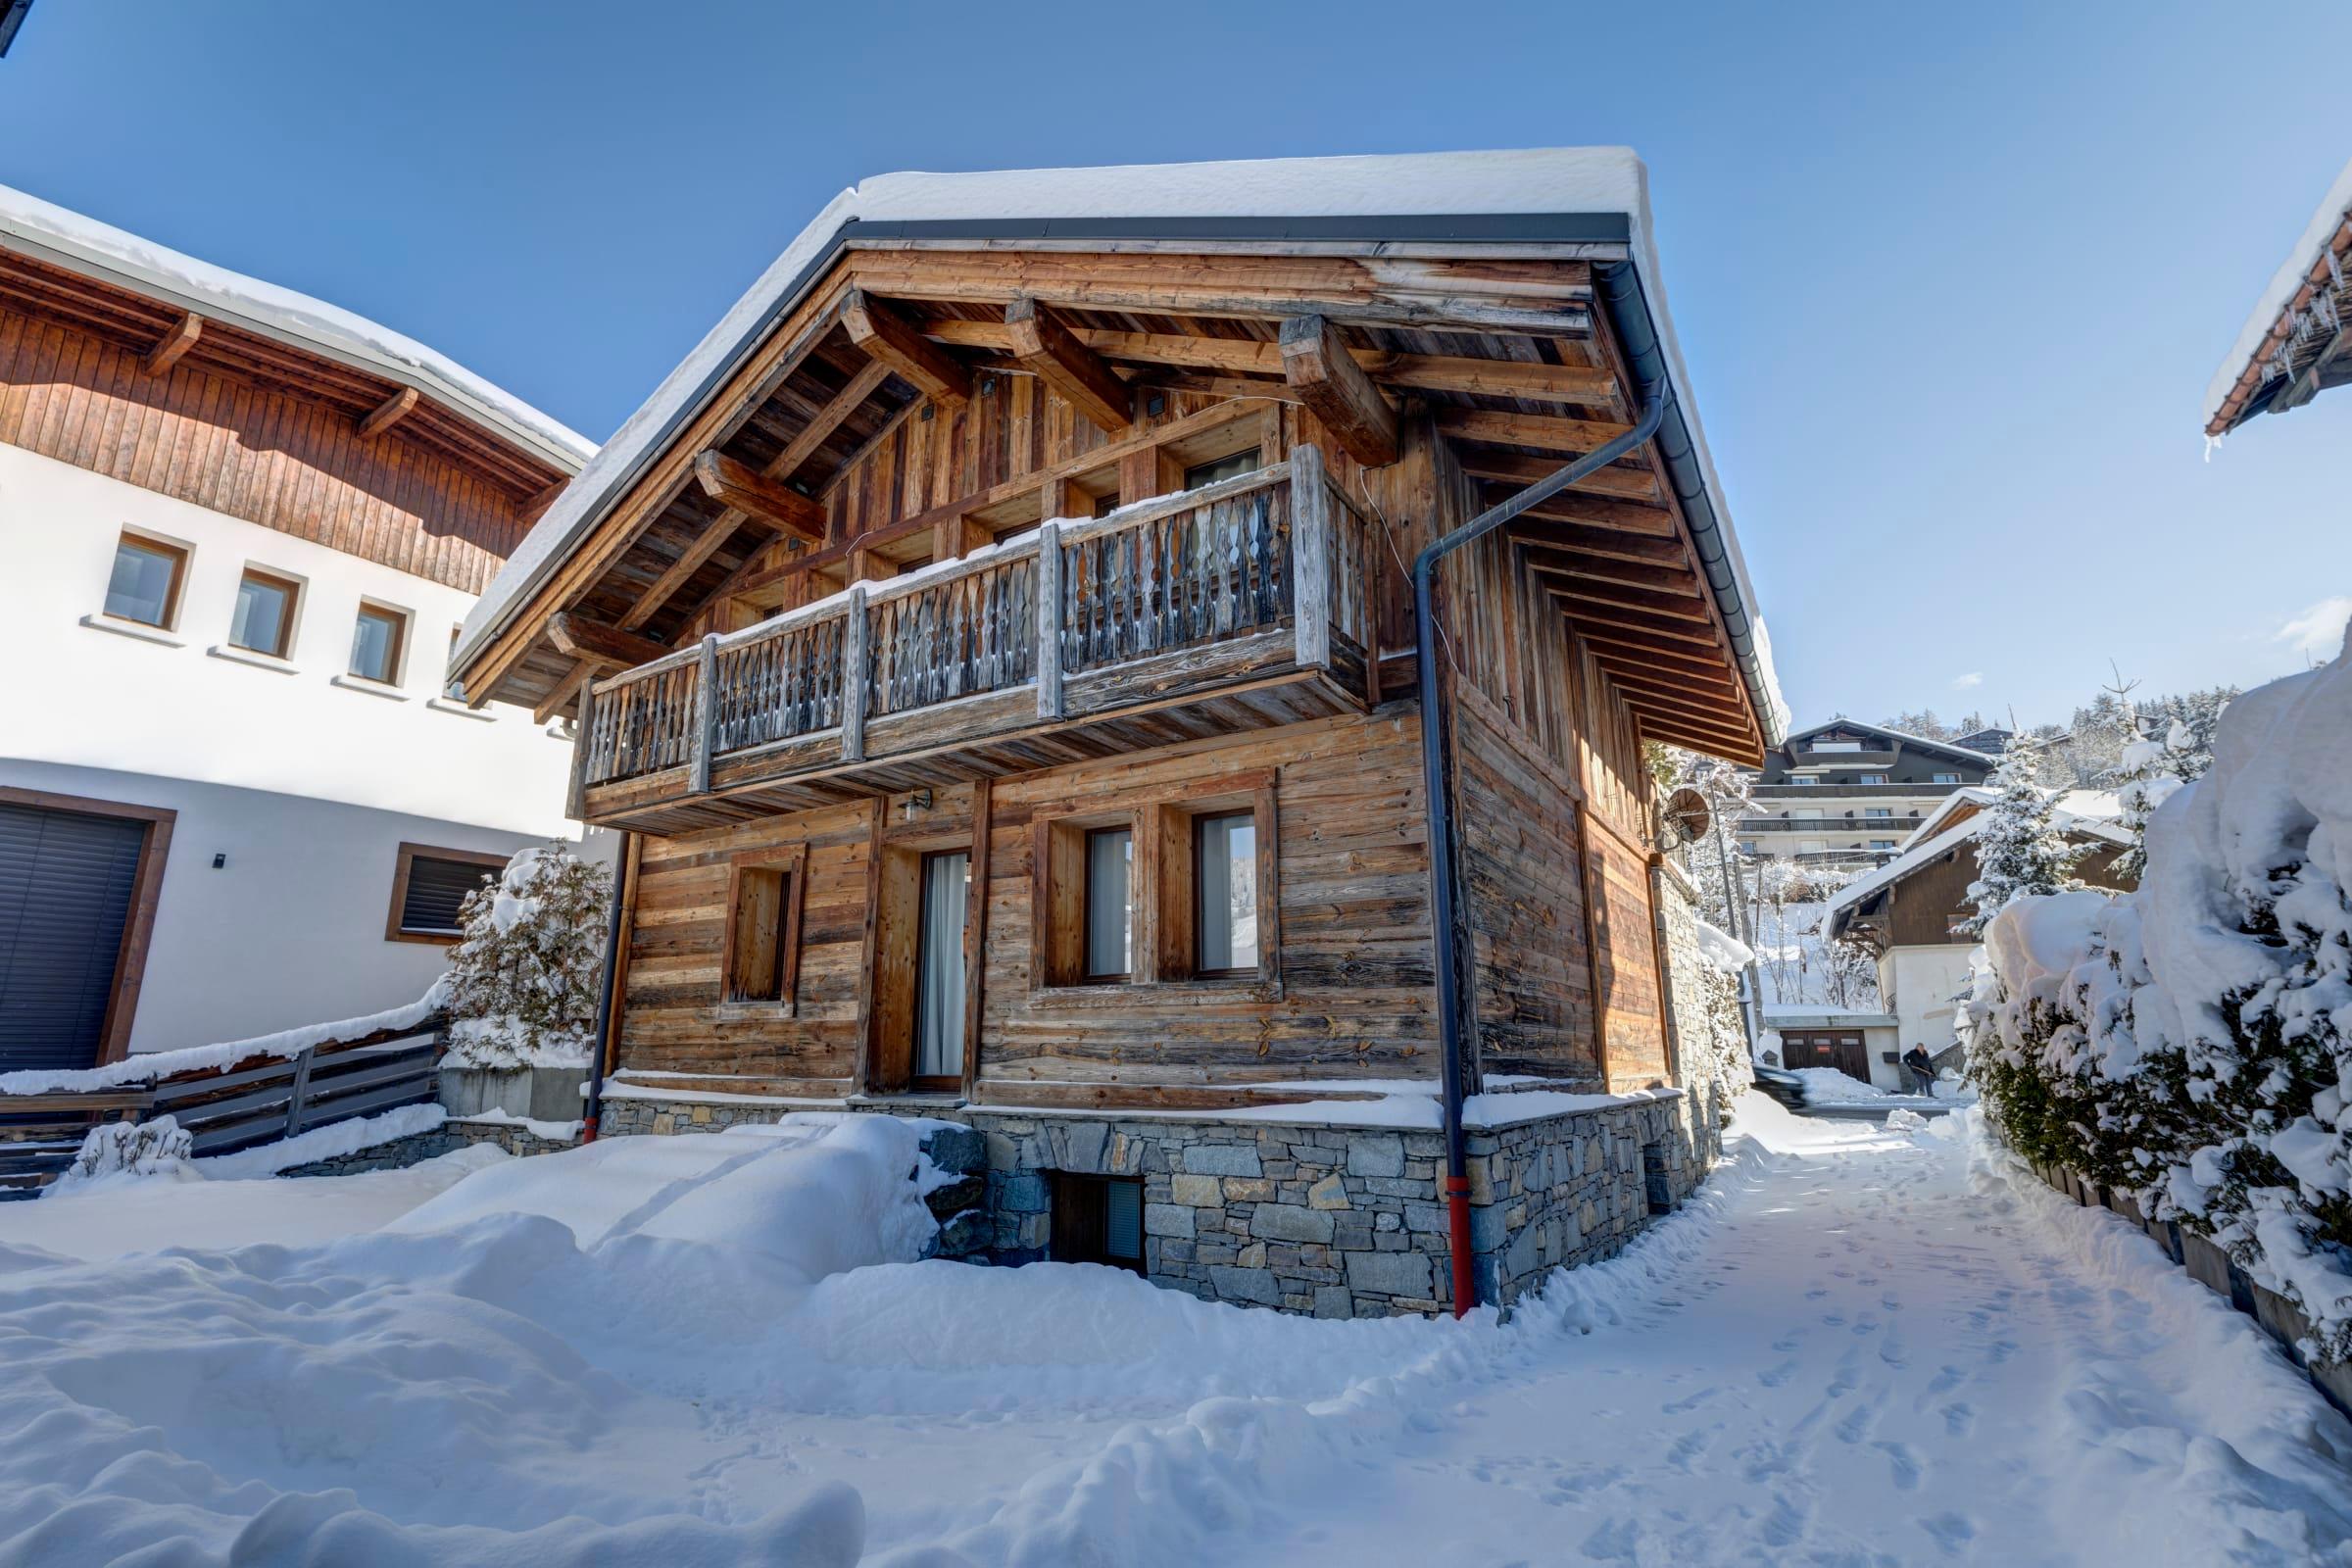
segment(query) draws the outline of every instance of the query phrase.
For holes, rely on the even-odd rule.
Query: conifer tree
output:
[[[467,896],[461,909],[462,941],[452,950],[449,996],[453,1043],[447,1058],[452,1065],[495,1068],[569,1064],[584,1057],[593,1026],[602,956],[602,925],[612,884],[609,867],[583,862],[559,844],[517,853],[496,883],[487,882]]]
[[[1989,780],[1998,797],[1985,810],[1985,821],[1976,838],[1979,874],[1967,891],[1977,912],[1954,928],[1965,935],[1980,936],[1993,915],[2018,896],[2056,894],[2082,886],[2070,872],[2082,852],[2068,845],[2053,822],[2053,796],[2035,783],[2036,760],[2033,747],[2017,744],[2006,753]]]

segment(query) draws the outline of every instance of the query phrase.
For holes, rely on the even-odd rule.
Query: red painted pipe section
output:
[[[1467,1177],[1448,1174],[1443,1181],[1448,1211],[1453,1314],[1458,1320],[1476,1305],[1473,1248],[1471,1230],[1470,1185]]]

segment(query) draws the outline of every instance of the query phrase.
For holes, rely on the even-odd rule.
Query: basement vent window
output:
[[[1143,1231],[1143,1184],[1140,1178],[1116,1178],[1057,1172],[1053,1177],[1051,1259],[1059,1262],[1090,1262],[1145,1273]]]
[[[1670,1212],[1676,1206],[1668,1175],[1663,1145],[1656,1142],[1642,1146],[1642,1159],[1647,1207],[1649,1214],[1658,1215]]]

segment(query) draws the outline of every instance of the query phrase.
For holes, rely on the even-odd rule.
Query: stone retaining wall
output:
[[[337,1156],[288,1168],[278,1174],[285,1177],[339,1176],[377,1170],[404,1168],[475,1144],[492,1143],[518,1156],[556,1152],[573,1147],[572,1142],[541,1139],[517,1122],[450,1120],[432,1131],[414,1134]]]
[[[1335,1318],[1450,1310],[1446,1211],[1442,1198],[1443,1135],[1431,1131],[1169,1115],[1097,1117],[962,1107],[924,1113],[972,1127],[985,1152],[985,1200],[941,1217],[950,1228],[935,1250],[979,1261],[1017,1265],[1047,1256],[1054,1173],[1135,1178],[1143,1183],[1146,1277],[1203,1298]],[[1604,1259],[1700,1183],[1719,1150],[1713,1115],[1686,1095],[1569,1110],[1468,1136],[1472,1232],[1484,1299],[1509,1304],[1556,1267]],[[607,1135],[712,1132],[739,1123],[776,1121],[794,1107],[750,1102],[694,1102],[608,1099],[601,1125]],[[880,1102],[850,1107],[887,1112],[898,1107]]]

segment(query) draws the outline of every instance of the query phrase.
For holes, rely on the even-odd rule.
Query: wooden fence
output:
[[[224,1153],[275,1141],[326,1124],[435,1099],[443,1015],[432,1015],[412,1026],[314,1046],[291,1056],[257,1055],[220,1067],[196,1069],[163,1077],[153,1083],[104,1090],[0,1095],[0,1197],[28,1196],[60,1175],[71,1163],[91,1129],[106,1122],[144,1122],[168,1115],[191,1135],[196,1155]]]

